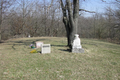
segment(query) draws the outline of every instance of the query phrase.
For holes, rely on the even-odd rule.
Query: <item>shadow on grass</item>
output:
[[[52,45],[50,46],[59,47],[66,47],[66,48],[66,49],[57,49],[61,51],[72,52],[70,51],[72,50],[68,49],[67,48],[69,46],[65,45]]]
[[[4,43],[4,41],[0,41],[0,43]]]
[[[58,49],[62,51],[71,52],[71,49]]]
[[[39,41],[43,42],[47,40],[48,39],[36,39],[34,40],[25,40],[13,41],[9,41],[7,45],[11,45],[12,49],[15,50],[16,50],[16,46],[23,46],[25,49],[28,45],[29,48],[30,44],[35,44],[35,42]],[[51,44],[51,47],[64,47],[66,49],[60,49],[58,50],[69,52],[71,52],[71,50],[66,48],[69,46],[65,45],[61,45],[57,44],[59,45]],[[37,51],[40,53],[41,53],[41,51]]]
[[[68,47],[65,45],[52,45],[50,46],[61,47]]]
[[[14,44],[6,44],[8,45],[12,45],[12,49],[15,50],[16,50],[15,47],[17,45],[23,45],[25,47],[30,45],[31,44],[35,44],[35,42],[40,41],[41,41],[41,42],[45,40],[46,39],[38,39],[34,40],[27,40],[23,41],[25,40],[15,41],[9,41]],[[17,43],[17,44],[16,45],[16,43]]]

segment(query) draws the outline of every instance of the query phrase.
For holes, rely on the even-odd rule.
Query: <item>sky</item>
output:
[[[113,8],[115,8],[115,6],[112,6],[114,5],[109,3],[116,0],[104,0],[107,2],[103,2],[100,0],[87,0],[83,2],[82,0],[81,8],[82,8],[89,11],[93,11],[99,13],[104,13],[105,12],[105,8],[107,8],[109,6]],[[88,17],[92,15],[94,13],[84,13],[84,16],[88,16]]]
[[[111,2],[116,0],[103,0],[107,2],[102,2],[102,0],[84,0],[86,1],[80,0],[80,8],[83,9],[90,11],[93,11],[99,13],[104,13],[105,12],[105,8],[107,8],[109,6],[113,8],[115,7],[111,4],[108,4]],[[86,12],[82,14],[82,16],[89,17],[93,15],[95,13],[90,13]],[[46,2],[50,2],[52,0],[46,0]],[[42,2],[45,0],[39,0],[38,1]],[[27,1],[31,1],[33,0],[29,0]]]
[[[99,13],[104,13],[105,12],[105,8],[109,7],[108,6],[112,8],[116,7],[112,5],[114,4],[112,4],[110,3],[116,1],[114,0],[105,0],[101,1],[103,0],[84,0],[86,1],[80,0],[80,4],[81,2],[80,6],[82,10],[83,9],[90,11],[93,11]],[[94,13],[90,13],[86,12],[87,13],[82,14],[83,16],[88,17],[92,16]],[[48,1],[52,1],[50,0],[45,0]],[[105,1],[106,2],[102,2],[104,1]]]

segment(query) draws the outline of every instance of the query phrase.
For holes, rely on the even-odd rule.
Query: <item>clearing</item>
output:
[[[85,50],[85,53],[75,54],[77,53],[71,53],[67,51],[68,47],[66,47],[67,40],[66,38],[58,37],[37,37],[33,38],[24,38],[14,39],[8,40],[3,43],[0,44],[0,80],[120,80],[120,45],[114,44],[93,39],[81,39],[83,49]],[[30,52],[32,49],[28,46],[31,44],[36,42],[37,41],[41,41],[47,44],[47,43],[51,44],[51,51],[53,51],[49,54],[31,53]],[[40,51],[40,49],[36,49],[39,51]]]

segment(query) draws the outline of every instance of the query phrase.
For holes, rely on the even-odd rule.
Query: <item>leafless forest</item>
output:
[[[31,35],[31,37],[39,37],[43,36],[58,37],[64,37],[66,36],[66,32],[65,27],[63,23],[63,17],[61,8],[59,0],[0,0],[0,40],[4,40],[12,38],[24,37],[28,37],[28,35]],[[109,4],[113,4],[117,7],[116,8],[112,8],[108,6],[105,7],[105,12],[101,13],[96,13],[98,12],[92,13],[91,14],[92,16],[90,17],[86,17],[82,15],[86,12],[91,12],[88,10],[89,11],[83,10],[85,11],[80,11],[79,21],[78,26],[78,34],[79,34],[81,38],[93,38],[102,39],[118,43],[120,43],[120,1],[118,0],[113,1],[115,2],[108,2]]]

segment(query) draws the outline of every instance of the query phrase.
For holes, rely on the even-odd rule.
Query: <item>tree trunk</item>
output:
[[[1,31],[2,27],[2,2],[1,0],[0,7],[0,42],[1,40],[1,36],[2,32],[1,34],[2,29]]]
[[[64,7],[62,0],[61,0],[61,4],[63,15],[63,22],[65,26],[67,34],[68,45],[70,48],[71,49],[72,49],[72,45],[74,38],[74,36],[77,32],[78,23],[79,11],[79,0],[73,0],[73,10],[72,8],[71,1],[70,0],[66,0],[66,4]],[[68,10],[68,14],[67,16],[67,12]]]
[[[1,30],[1,23],[0,26],[0,42],[2,40],[1,35],[2,35]]]
[[[2,33],[1,32],[2,27],[1,29],[2,25],[2,21],[1,16],[0,14],[0,42],[2,38],[1,37]]]
[[[70,46],[70,27],[69,22],[64,16],[63,20],[63,24],[64,23],[67,35],[67,46],[71,47]]]
[[[69,21],[67,15],[66,6],[63,5],[63,1],[61,0],[59,1],[61,1],[61,5],[63,16],[63,23],[64,23],[67,35],[67,46],[70,46],[70,28]]]
[[[72,6],[70,0],[66,0],[68,11],[68,13],[69,23],[71,27],[69,31],[70,31],[69,38],[70,36],[69,40],[70,38],[70,44],[69,42],[70,46],[69,44],[70,50],[72,48],[73,38],[74,40],[75,28],[75,24],[73,19],[73,15]]]

